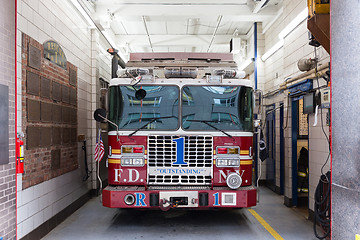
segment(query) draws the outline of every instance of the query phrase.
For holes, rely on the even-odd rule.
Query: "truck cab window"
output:
[[[198,131],[209,130],[213,131],[213,128],[200,121],[207,121],[216,127],[222,130],[239,131],[252,131],[253,129],[252,104],[253,106],[252,90],[250,87],[238,86],[185,86],[182,90],[182,128],[186,130],[193,130]],[[191,98],[191,104],[187,104],[190,102]]]
[[[143,130],[175,130],[179,127],[178,116],[179,109],[178,108],[179,88],[176,86],[143,85],[143,86],[138,85],[134,87],[128,86],[114,86],[110,87],[109,110],[109,120],[114,122],[119,125],[119,129],[134,130],[153,120],[155,117],[160,119],[156,120],[147,125]],[[147,93],[144,99],[140,100],[135,97],[135,92],[139,89],[144,89]],[[113,126],[109,125],[110,131],[116,130]],[[163,118],[165,117],[171,117],[169,118]]]

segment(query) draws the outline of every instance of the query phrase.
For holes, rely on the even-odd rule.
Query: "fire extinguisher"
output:
[[[24,150],[23,146],[24,144],[22,140],[18,137],[16,139],[16,173],[24,173]]]

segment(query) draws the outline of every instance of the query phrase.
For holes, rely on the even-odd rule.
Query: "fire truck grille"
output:
[[[162,184],[166,185],[168,184],[172,184],[183,185],[181,184],[188,185],[195,185],[193,184],[206,185],[211,184],[211,176],[189,176],[159,175],[150,175],[149,178],[149,184]]]
[[[213,138],[210,136],[148,136],[148,164],[149,176],[148,180],[149,184],[180,185],[211,185],[211,171],[213,164]],[[180,138],[178,137],[184,137],[184,160],[185,164],[181,165],[173,165],[177,161],[176,158],[177,143],[172,140]],[[191,174],[195,172],[197,174]]]

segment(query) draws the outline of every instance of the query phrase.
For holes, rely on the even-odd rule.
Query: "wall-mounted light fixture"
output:
[[[280,40],[267,51],[261,58],[262,61],[264,61],[274,54],[277,51],[284,45],[284,41],[285,37],[289,35],[293,30],[307,18],[308,14],[308,9],[306,8],[300,12],[284,29],[280,32],[278,36]]]
[[[109,43],[111,48],[113,48],[118,49],[117,45],[113,38],[111,36],[106,30],[100,23],[100,22],[95,23],[89,14],[85,11],[84,7],[80,4],[78,0],[70,0],[73,5],[75,6],[78,11],[84,18],[88,23],[89,24],[89,28],[94,28],[98,29],[103,36],[104,36],[105,40]],[[127,58],[124,58],[119,54],[119,55],[123,60]]]
[[[301,23],[306,19],[307,19],[308,15],[308,9],[306,8],[300,12],[278,35],[279,39],[283,39],[290,33]]]
[[[264,61],[270,57],[272,55],[284,45],[284,41],[285,40],[281,39],[266,52],[265,53],[261,58],[262,61]]]
[[[88,23],[90,28],[96,28],[95,24],[91,18],[88,14],[80,4],[77,0],[71,0],[71,2],[76,8]]]

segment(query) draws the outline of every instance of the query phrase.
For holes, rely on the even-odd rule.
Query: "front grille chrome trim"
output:
[[[207,191],[210,191],[211,189],[211,187],[209,186],[158,186],[154,185],[156,186],[149,186],[147,189],[150,191],[160,191],[175,190],[179,190],[183,191],[188,190]]]
[[[148,137],[148,155],[147,153],[148,161],[148,185],[211,185],[211,181],[213,172],[213,136],[195,135],[187,136],[165,135],[152,135]],[[172,165],[176,160],[176,142],[173,140],[184,136],[185,153],[184,151],[184,160],[188,165]],[[168,171],[173,170],[178,171],[181,170],[196,172],[201,172],[201,173],[192,175],[190,174],[169,174]],[[160,169],[167,169],[167,172],[156,171]]]

